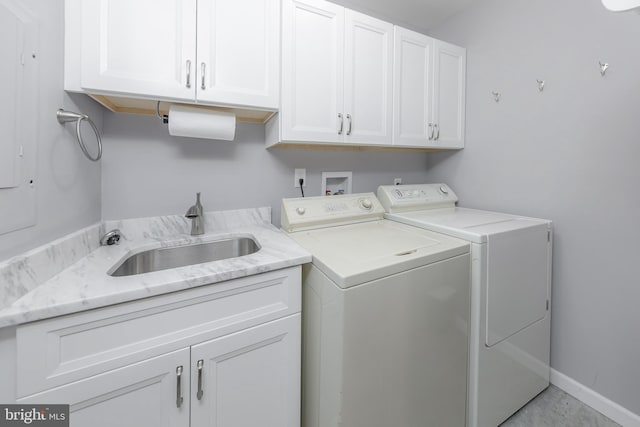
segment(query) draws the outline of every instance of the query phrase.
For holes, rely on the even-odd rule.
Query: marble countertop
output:
[[[85,229],[23,255],[0,263],[0,328],[129,301],[247,276],[311,262],[311,255],[270,223],[270,208],[205,213],[205,235],[189,236],[190,221],[179,215],[107,222]],[[237,236],[252,235],[261,247],[257,252],[241,257],[129,276],[113,277],[107,274],[113,267],[132,254],[149,249],[204,242]],[[98,240],[103,232],[119,228],[124,236],[119,245],[100,246]]]

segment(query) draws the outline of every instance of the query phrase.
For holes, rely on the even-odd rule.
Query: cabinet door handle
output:
[[[177,386],[177,391],[176,404],[177,408],[180,408],[183,402],[182,391],[181,383],[181,379],[183,371],[183,366],[179,366],[176,368]]]
[[[205,80],[206,65],[203,61],[203,63],[201,63],[201,89],[204,90],[206,89]]]
[[[434,139],[437,140],[439,140],[440,134],[440,129],[438,124],[435,124],[434,127],[436,131],[436,135]]]
[[[340,121],[340,125],[338,131],[338,135],[342,135],[343,130],[343,126],[344,122],[343,119],[343,115],[340,113],[338,113],[338,117]]]
[[[346,117],[348,121],[348,128],[346,134],[346,135],[350,135],[352,130],[352,119],[350,114],[347,114]]]
[[[199,360],[197,363],[198,374],[197,395],[197,400],[201,400],[203,395],[202,382],[203,364],[203,360]]]
[[[191,88],[191,60],[187,60],[186,63],[186,86],[187,88]]]
[[[434,134],[433,124],[432,123],[428,123],[428,139],[429,141],[433,140]]]

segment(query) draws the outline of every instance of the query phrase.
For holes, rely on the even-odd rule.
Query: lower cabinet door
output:
[[[300,313],[197,345],[191,348],[191,367],[192,407],[191,422],[192,427],[206,426],[227,427],[300,427]]]
[[[70,427],[188,427],[190,403],[189,390],[189,347],[180,350],[107,372],[18,400],[18,404],[70,404]]]

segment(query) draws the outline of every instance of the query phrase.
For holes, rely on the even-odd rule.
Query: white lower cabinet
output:
[[[70,426],[75,427],[89,426],[94,427],[188,427],[190,396],[184,393],[189,390],[189,376],[184,374],[184,368],[188,371],[190,363],[189,348],[180,350],[121,368],[18,400],[19,404],[70,404]],[[184,399],[178,408],[177,399],[179,394]],[[178,381],[178,370],[181,366],[183,371]]]
[[[18,403],[70,405],[70,426],[75,427],[193,427],[206,426],[229,427],[299,427],[300,419],[301,277],[300,266],[285,269],[125,304],[23,325],[17,328],[17,361]]]
[[[300,356],[300,314],[192,347],[191,352],[191,426],[246,427],[299,427]]]

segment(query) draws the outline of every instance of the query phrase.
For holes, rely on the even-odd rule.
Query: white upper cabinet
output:
[[[314,142],[339,142],[343,136],[337,132],[341,124],[343,97],[344,8],[321,0],[284,0],[283,5],[282,46],[282,88],[280,116],[283,140]]]
[[[466,50],[461,48],[400,27],[395,27],[394,73],[394,145],[400,146],[434,148],[464,148]]]
[[[394,70],[394,96],[393,107],[394,129],[394,144],[406,146],[426,146],[433,137],[432,108],[431,104],[433,89],[433,52],[434,40],[424,35],[396,26],[395,31]]]
[[[320,143],[363,144],[371,145],[391,143],[392,118],[391,113],[393,25],[321,0],[285,0],[283,8],[282,92],[279,141]]]
[[[279,0],[96,0],[92,1],[66,0],[66,30],[65,89],[90,93],[226,105],[252,106],[275,109],[278,105],[279,41]]]
[[[393,25],[346,8],[345,13],[345,34],[344,85],[345,142],[376,144],[388,144],[391,139],[392,123],[392,95]]]
[[[81,29],[77,36],[81,39],[80,62],[80,84],[83,90],[180,99],[195,99],[196,33],[196,0],[97,0],[81,2]]]
[[[433,110],[433,122],[436,127],[434,139],[435,147],[444,148],[463,148],[464,144],[466,60],[466,49],[442,41],[436,40],[434,51],[434,87]]]
[[[196,91],[198,102],[261,106],[267,108],[277,109],[279,105],[279,29],[279,1],[269,0],[198,0],[197,19],[197,71],[198,79]]]

